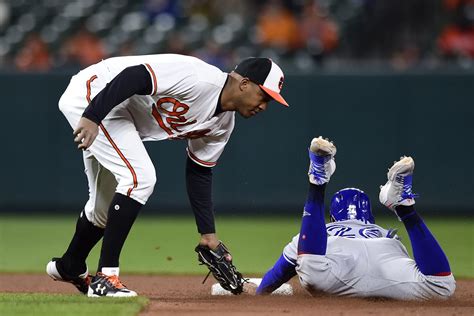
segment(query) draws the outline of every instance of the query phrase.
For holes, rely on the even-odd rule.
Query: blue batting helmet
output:
[[[335,193],[331,200],[330,213],[332,221],[340,221],[352,219],[357,219],[374,224],[375,220],[371,212],[370,199],[362,190],[355,188],[345,188]]]

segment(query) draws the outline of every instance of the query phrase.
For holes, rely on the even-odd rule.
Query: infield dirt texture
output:
[[[474,315],[474,280],[458,280],[456,292],[453,298],[445,301],[415,302],[407,302],[379,299],[360,299],[329,297],[325,296],[317,297],[311,297],[300,287],[295,277],[291,282],[295,290],[294,296],[253,297],[248,295],[232,296],[211,296],[210,288],[214,281],[209,278],[205,285],[201,284],[204,276],[138,276],[128,275],[122,277],[123,282],[141,295],[149,298],[150,302],[139,315],[273,315],[367,315]],[[55,293],[80,295],[71,285],[59,282],[53,282],[47,275],[15,274],[0,274],[0,292]]]
[[[473,241],[472,237],[473,223],[471,217],[443,218],[427,218],[426,221],[445,250],[457,281],[457,288],[454,296],[446,301],[411,302],[323,297],[314,298],[301,289],[296,277],[291,282],[295,289],[295,295],[283,297],[255,297],[247,295],[226,297],[210,295],[210,288],[215,281],[211,276],[205,284],[200,284],[208,270],[198,265],[193,247],[196,241],[194,218],[189,217],[169,218],[140,217],[135,224],[125,246],[121,259],[124,269],[121,274],[121,280],[130,288],[149,300],[141,315],[310,315],[397,315],[474,315]],[[72,307],[80,311],[91,306],[71,285],[51,280],[44,271],[45,264],[55,255],[61,255],[75,226],[75,216],[0,216],[0,294],[11,293],[34,293],[33,298],[43,295],[54,294],[71,295],[72,299],[61,305],[59,295],[57,305],[49,296],[45,303],[28,300],[30,305],[16,306],[15,295],[5,295],[5,305],[0,305],[0,315],[5,316],[1,306],[11,307],[11,315],[17,316],[19,312],[26,310],[22,315],[34,315],[37,310],[28,311],[29,306],[45,306],[47,312],[41,315],[58,315],[59,306],[63,307],[62,311]],[[218,218],[221,238],[227,242],[234,256],[236,265],[247,277],[261,277],[280,255],[282,249],[299,228],[299,218],[288,217],[276,218],[226,218]],[[401,223],[391,217],[378,219],[382,226],[397,228],[410,251],[409,239]],[[87,262],[93,273],[100,249],[96,246]],[[121,313],[128,316],[134,313]]]

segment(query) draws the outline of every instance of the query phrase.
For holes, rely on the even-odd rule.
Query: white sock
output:
[[[108,276],[113,276],[111,275],[119,276],[119,267],[103,267],[101,270],[102,273]]]

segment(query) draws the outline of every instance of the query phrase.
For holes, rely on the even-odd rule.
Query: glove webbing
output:
[[[217,248],[213,250],[206,246],[199,245],[194,249],[198,254],[198,259],[201,265],[207,265],[209,272],[203,281],[203,283],[207,280],[208,276],[212,273],[214,277],[220,284],[223,288],[235,294],[240,294],[243,290],[243,284],[245,281],[240,273],[236,269],[232,262],[233,261],[227,261],[226,257],[231,254],[222,242],[221,242]]]

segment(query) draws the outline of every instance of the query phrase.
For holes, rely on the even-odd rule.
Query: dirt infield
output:
[[[213,280],[209,279],[206,284],[201,285],[202,276],[127,276],[123,275],[122,280],[128,287],[149,298],[151,302],[140,315],[243,315],[338,315],[398,315],[474,315],[474,280],[458,280],[456,293],[452,298],[446,301],[416,302],[405,302],[376,299],[359,299],[328,297],[311,297],[299,286],[298,281],[294,278],[291,283],[295,290],[294,296],[255,297],[247,295],[222,297],[210,296],[210,290]],[[6,292],[78,293],[73,286],[60,282],[55,282],[45,275],[0,274],[0,292]]]

